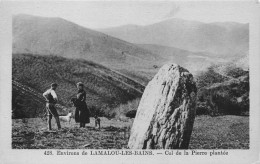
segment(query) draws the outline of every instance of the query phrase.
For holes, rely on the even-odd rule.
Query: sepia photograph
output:
[[[242,18],[227,19],[218,17],[207,20],[192,19],[192,12],[188,20],[183,13],[187,8],[194,9],[192,3],[138,2],[86,2],[84,6],[60,4],[54,6],[63,11],[58,18],[53,11],[45,10],[53,3],[36,6],[29,5],[32,10],[23,12],[23,6],[19,6],[12,18],[12,135],[12,148],[17,149],[75,149],[82,148],[105,149],[121,149],[129,146],[140,149],[145,148],[183,148],[204,149],[249,149],[249,65],[248,61],[249,41],[249,24]],[[209,10],[205,5],[212,5],[208,2],[196,3],[194,7]],[[113,15],[121,15],[122,18],[114,18]],[[78,8],[78,13],[70,12]],[[132,137],[129,141],[132,126]],[[70,19],[69,13],[73,14]]]
[[[250,136],[252,132],[250,121],[252,117],[251,94],[257,91],[251,88],[252,71],[249,60],[251,56],[250,32],[252,33],[252,19],[255,12],[250,12],[250,7],[257,5],[255,1],[147,1],[63,1],[59,2],[51,1],[26,1],[22,2],[10,2],[9,7],[11,26],[11,71],[11,109],[5,110],[10,113],[11,139],[11,150],[32,149],[44,149],[44,155],[52,155],[52,150],[57,150],[57,155],[70,155],[75,150],[137,150],[127,152],[136,155],[154,155],[153,150],[166,150],[165,155],[173,154],[169,149],[190,150],[189,155],[203,155],[202,149],[212,150],[212,155],[228,155],[228,150],[250,150],[252,143]],[[97,151],[90,151],[91,155],[127,155],[118,151],[107,152]]]

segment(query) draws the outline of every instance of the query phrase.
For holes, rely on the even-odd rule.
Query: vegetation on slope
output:
[[[44,117],[46,113],[45,106],[45,101],[41,93],[32,88],[22,84],[14,80],[12,80],[12,118],[23,118],[40,117]],[[69,108],[68,108],[60,104],[59,104],[63,102],[60,102],[55,105],[57,110],[60,115],[65,115],[73,109]]]
[[[52,56],[41,56],[26,54],[20,54],[18,55],[13,55],[12,74],[12,80],[20,83],[31,88],[40,94],[50,87],[51,83],[55,82],[59,84],[57,91],[57,93],[60,99],[60,104],[66,106],[70,106],[69,100],[76,95],[77,91],[76,87],[76,83],[80,81],[84,83],[87,94],[87,105],[93,110],[106,110],[105,115],[108,116],[114,115],[109,110],[121,104],[140,97],[144,88],[142,85],[133,80],[95,63],[83,60],[79,60],[67,59],[62,57]],[[13,89],[13,101],[19,95],[25,98],[24,94],[18,94],[19,90]],[[30,97],[26,98],[27,103],[34,102],[30,105],[34,107],[36,102],[35,98],[28,96]]]
[[[198,90],[197,114],[209,114],[214,116],[217,115],[229,114],[238,115],[249,115],[249,72],[233,66],[228,66],[221,70],[223,71],[218,71],[220,66],[210,66],[207,71],[203,72],[196,77],[197,84]]]

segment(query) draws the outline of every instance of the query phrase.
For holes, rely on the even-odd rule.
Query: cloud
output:
[[[173,5],[171,9],[164,17],[164,19],[167,18],[171,18],[175,16],[180,10],[180,7],[178,5],[174,4]]]

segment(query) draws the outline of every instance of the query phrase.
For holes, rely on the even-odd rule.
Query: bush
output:
[[[206,102],[201,102],[199,101],[197,102],[196,115],[204,115],[209,114],[210,109],[209,108],[209,107]]]
[[[206,114],[213,116],[222,115],[241,115],[248,114],[249,108],[249,73],[239,68],[228,66],[225,71],[227,76],[231,76],[234,78],[227,79],[221,75],[215,72],[212,65],[207,71],[200,74],[197,78],[198,91],[197,96],[197,115]]]
[[[140,99],[139,98],[128,102],[125,104],[121,104],[115,108],[114,107],[112,114],[113,112],[114,117],[118,118],[123,115],[123,116],[129,117],[129,113],[132,119],[134,115],[134,112],[129,112],[132,111],[136,111],[138,107]],[[128,116],[127,115],[128,112]]]
[[[249,72],[242,69],[243,68],[233,67],[231,66],[227,68],[226,72],[227,76],[230,76],[234,78],[238,78],[238,77],[246,75],[246,74]]]
[[[237,115],[241,115],[246,112],[249,111],[249,81],[231,80],[226,82],[218,84],[213,87],[200,89],[198,93],[198,100],[197,105],[199,113],[201,113],[206,112],[203,114],[208,114],[213,116],[218,115],[228,114]]]
[[[210,66],[212,67],[209,67],[206,71],[202,72],[198,75],[196,76],[196,80],[197,88],[199,89],[203,87],[207,87],[215,83],[220,83],[225,81],[226,79],[227,81],[227,77],[223,76],[218,73],[214,71],[215,66]]]
[[[133,118],[135,118],[137,110],[131,110],[126,113],[126,117]]]

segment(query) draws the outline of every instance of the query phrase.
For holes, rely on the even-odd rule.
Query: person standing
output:
[[[46,100],[46,107],[48,118],[47,116],[47,121],[49,130],[52,130],[51,123],[52,115],[55,119],[59,130],[60,129],[61,129],[60,121],[59,120],[59,116],[55,107],[55,105],[58,101],[58,99],[57,95],[55,91],[58,86],[56,83],[52,83],[51,86],[51,88],[47,90],[47,91],[43,93],[43,96]]]
[[[75,121],[80,123],[80,127],[85,127],[86,122],[87,123],[90,123],[90,112],[85,101],[86,101],[86,93],[84,89],[84,86],[82,82],[78,82],[80,83],[77,83],[77,87],[78,91],[76,98],[75,107],[76,105],[75,117]]]

